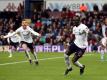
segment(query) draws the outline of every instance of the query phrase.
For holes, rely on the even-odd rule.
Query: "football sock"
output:
[[[25,52],[28,59],[31,60],[31,57],[27,49]]]
[[[9,54],[9,57],[12,57],[12,49],[10,49],[8,50]]]
[[[88,48],[89,52],[92,52],[91,47],[93,46],[91,45],[90,44]]]
[[[37,54],[35,51],[33,54],[36,62],[37,60],[38,62]]]
[[[78,67],[82,68],[84,66],[78,61],[75,62],[75,63]]]
[[[101,60],[105,59],[104,58],[104,50],[101,50]]]
[[[101,53],[101,46],[98,46],[98,48],[97,52],[100,53]]]
[[[67,68],[68,69],[72,68],[71,67],[70,60],[68,55],[64,54],[65,64],[66,62]]]

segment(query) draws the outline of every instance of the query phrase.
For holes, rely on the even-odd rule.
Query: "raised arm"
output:
[[[8,38],[16,34],[18,32],[14,32],[5,36],[2,37],[4,38]]]
[[[8,34],[5,36],[2,37],[4,38],[8,38],[18,33],[19,31],[20,33],[20,29],[19,27],[16,31],[10,34]]]

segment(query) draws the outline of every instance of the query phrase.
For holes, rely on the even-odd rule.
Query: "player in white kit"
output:
[[[99,51],[101,54],[101,60],[104,60],[104,53],[106,53],[107,49],[107,37],[103,37],[101,40],[101,43],[99,48],[100,50]]]
[[[75,35],[75,39],[66,50],[64,54],[65,62],[67,66],[67,68],[65,72],[65,75],[67,75],[71,70],[72,72],[72,68],[69,57],[72,53],[74,53],[74,57],[72,59],[72,63],[76,66],[80,68],[80,74],[81,76],[84,72],[85,65],[83,65],[78,61],[80,57],[81,58],[82,57],[85,51],[87,46],[88,46],[88,42],[87,39],[89,30],[87,26],[84,24],[80,23],[79,26],[76,27],[76,25],[73,29],[73,34]]]
[[[9,50],[8,51],[10,55],[8,56],[11,57],[12,57],[12,54],[14,50],[15,50],[15,51],[19,49],[20,38],[18,34],[16,34],[8,38],[7,39],[7,40],[9,44]],[[13,29],[10,29],[10,32],[7,34],[10,35],[14,32]],[[14,49],[13,50],[13,48],[14,48]]]
[[[36,32],[28,26],[28,22],[25,20],[22,21],[22,26],[17,29],[16,31],[9,35],[4,36],[3,38],[8,38],[16,34],[20,34],[19,35],[21,39],[21,45],[25,52],[27,57],[29,58],[29,62],[32,63],[32,62],[29,52],[29,48],[30,50],[33,55],[35,59],[35,64],[39,65],[38,64],[38,61],[36,52],[34,51],[33,44],[32,34],[33,34],[39,37],[42,36],[40,34]]]

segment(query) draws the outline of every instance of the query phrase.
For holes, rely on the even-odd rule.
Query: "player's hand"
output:
[[[4,36],[2,34],[0,37],[2,39],[4,39]]]
[[[43,35],[39,34],[39,38],[40,37]]]

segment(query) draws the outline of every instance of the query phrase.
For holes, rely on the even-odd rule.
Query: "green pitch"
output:
[[[79,74],[79,68],[78,68],[73,65],[73,71],[71,73],[66,76],[64,76],[64,72],[66,68],[63,56],[63,53],[39,53],[38,56],[39,60],[39,64],[38,66],[33,63],[34,64],[30,65],[29,62],[27,62],[27,59],[24,53],[17,53],[13,54],[13,56],[12,58],[8,58],[8,53],[6,52],[4,53],[0,52],[0,80],[107,80],[107,61],[101,61],[100,60],[100,54],[95,53],[85,54],[85,56],[84,57],[80,59],[80,62],[86,65],[85,73],[81,76]],[[107,55],[105,55],[106,60],[107,60]],[[33,56],[32,57],[33,59]]]

